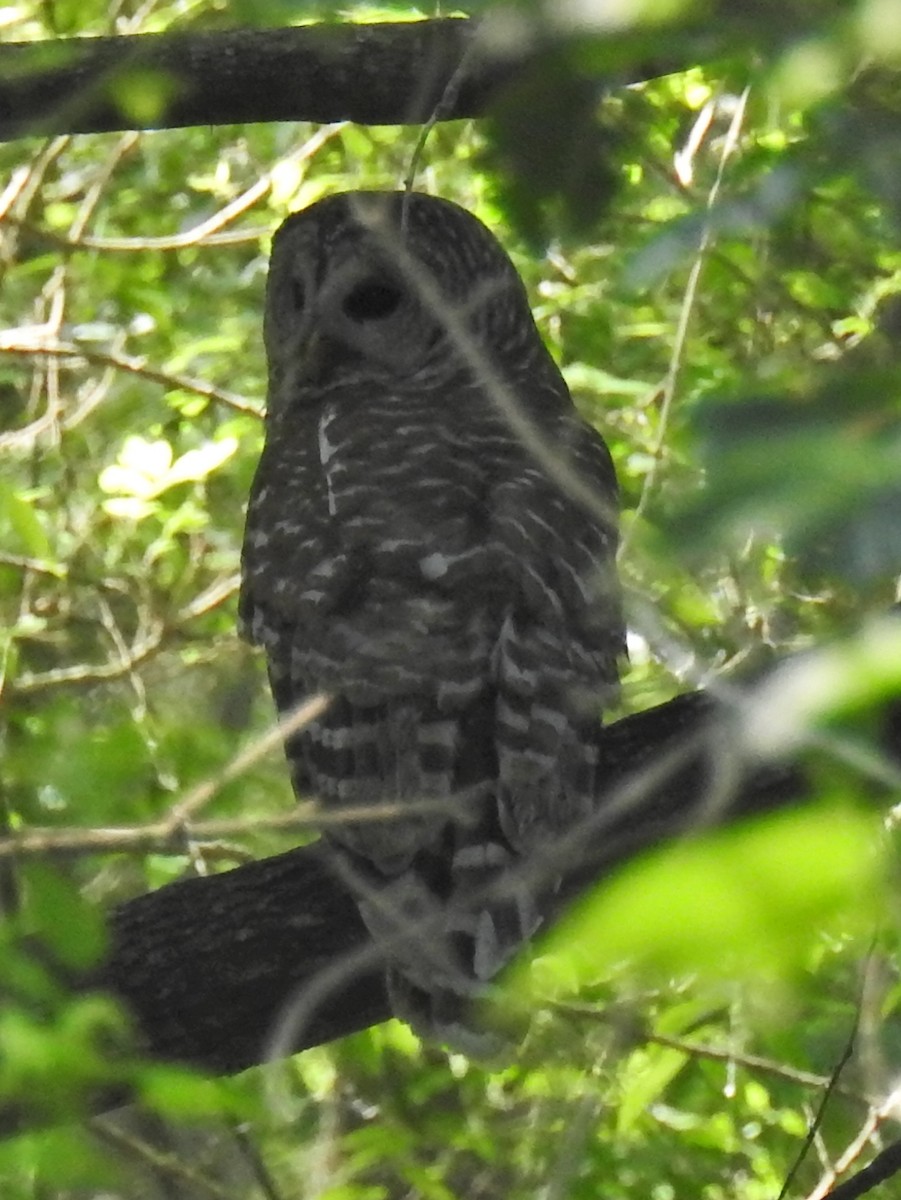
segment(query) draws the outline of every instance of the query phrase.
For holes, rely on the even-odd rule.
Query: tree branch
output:
[[[901,1141],[896,1141],[881,1151],[871,1163],[848,1180],[827,1192],[823,1200],[857,1200],[901,1171]]]
[[[70,39],[0,45],[0,140],[55,134],[276,121],[336,122],[344,119],[366,124],[418,124],[430,118],[453,80],[454,86],[441,110],[441,120],[483,116],[496,93],[534,58],[534,49],[511,51],[508,37],[479,37],[479,23],[461,17],[398,23],[321,23],[300,27]],[[606,83],[636,82],[692,63],[644,63],[646,46],[640,39],[633,48],[610,53],[618,75]]]
[[[136,1018],[146,1051],[153,1056],[227,1074],[261,1062],[272,1050],[272,1039],[290,1005],[306,989],[319,989],[319,1000],[310,999],[288,1042],[279,1043],[278,1053],[288,1053],[332,1040],[388,1018],[390,1012],[369,936],[341,880],[331,871],[327,852],[317,843],[221,874],[178,882],[122,905],[112,916],[110,956],[88,983],[119,995]],[[599,805],[597,827],[563,840],[528,869],[550,874],[566,871],[561,903],[645,848],[710,819],[713,779],[720,769],[732,722],[705,693],[692,693],[608,727],[605,740],[605,794]],[[740,777],[713,817],[720,822],[802,800],[809,788],[799,769],[763,768]]]
[[[109,918],[110,943],[105,960],[89,974],[73,981],[69,971],[56,967],[76,990],[104,990],[118,998],[133,1018],[141,1050],[150,1057],[225,1075],[360,1031],[391,1016],[378,953],[341,878],[333,871],[327,848],[320,842],[211,876],[184,879],[119,906]],[[525,880],[537,886],[543,877],[564,875],[560,906],[643,850],[685,832],[803,802],[817,790],[798,764],[749,766],[735,754],[740,742],[735,705],[722,705],[706,692],[693,692],[605,728],[600,771],[605,786],[591,823],[542,851],[540,859],[526,864]],[[38,1097],[0,1106],[0,1137],[48,1120],[46,1107]],[[901,700],[890,705],[883,721],[882,747],[901,762]],[[97,1113],[135,1099],[128,1085],[107,1088],[82,1097],[86,1108]],[[51,968],[47,950],[35,944],[34,953]]]
[[[330,869],[328,856],[319,842],[220,874],[186,879],[124,904],[112,914],[110,956],[89,983],[117,994],[135,1017],[147,1052],[154,1057],[196,1066],[215,1073],[232,1073],[263,1062],[286,1003],[320,974],[367,949],[370,939],[351,897]],[[380,970],[372,959],[367,970],[355,973],[323,1006],[311,1012],[292,1050],[304,1049],[384,1021],[391,1015]]]
[[[418,123],[429,115],[472,42],[474,23],[462,18],[366,25],[324,23],[294,28],[143,35],[10,44],[0,48],[0,139],[52,134],[266,121],[303,120],[324,123],[344,119],[371,124]],[[501,62],[480,56],[466,73],[451,115],[461,117],[480,113],[505,74]],[[128,80],[138,72],[150,83],[157,77],[159,105],[153,105],[153,95],[129,94]]]

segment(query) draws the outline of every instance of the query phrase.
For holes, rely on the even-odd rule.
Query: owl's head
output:
[[[275,234],[268,282],[264,333],[270,373],[270,407],[283,397],[317,393],[346,381],[379,379],[398,384],[438,382],[462,371],[477,375],[480,357],[489,352],[495,368],[525,361],[540,343],[520,278],[500,243],[476,217],[450,201],[418,193],[360,191],[333,195],[288,218]]]

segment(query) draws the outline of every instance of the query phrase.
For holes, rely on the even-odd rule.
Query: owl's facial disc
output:
[[[311,342],[330,346],[327,360],[328,374],[340,373],[342,366],[356,370],[362,362],[396,376],[406,375],[423,362],[434,344],[434,323],[407,282],[378,255],[358,254],[332,271],[319,288],[311,330]]]
[[[409,290],[388,265],[375,260],[371,261],[366,257],[352,259],[331,272],[322,283],[316,298],[316,321],[322,329],[338,335],[376,327],[382,322],[395,320],[403,309],[410,307]]]

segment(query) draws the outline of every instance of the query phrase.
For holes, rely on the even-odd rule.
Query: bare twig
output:
[[[66,667],[53,668],[39,673],[24,673],[16,679],[12,690],[18,695],[33,694],[63,686],[89,684],[121,678],[155,654],[163,644],[167,628],[160,623],[154,623],[153,627],[134,641],[125,656],[120,655],[100,664],[77,664]]]
[[[271,753],[275,749],[280,749],[287,738],[307,727],[326,711],[329,705],[329,697],[320,694],[311,697],[300,705],[290,716],[277,722],[268,732],[257,738],[244,750],[234,757],[228,765],[214,777],[197,786],[170,808],[165,824],[173,831],[186,825],[228,782],[239,777]]]
[[[27,831],[13,833],[0,839],[0,859],[20,855],[82,855],[104,853],[124,853],[141,854],[183,851],[186,836],[192,843],[202,844],[220,839],[252,835],[262,830],[312,832],[345,824],[388,821],[422,812],[431,812],[440,807],[438,803],[424,802],[420,805],[386,804],[326,811],[314,803],[296,805],[284,813],[262,816],[210,819],[179,825],[168,818],[142,825],[59,829],[33,826]]]
[[[901,1141],[896,1141],[876,1156],[872,1162],[849,1180],[824,1194],[824,1200],[857,1200],[901,1171]]]
[[[713,230],[710,218],[717,205],[725,176],[726,164],[736,149],[751,88],[745,88],[733,113],[728,132],[723,141],[716,175],[707,197],[706,208],[707,219],[704,225],[683,297],[666,376],[663,385],[656,440],[651,451],[651,461],[630,526],[625,532],[620,545],[620,557],[627,553],[631,538],[631,531],[643,515],[656,485],[673,405],[692,314],[694,310],[701,274],[713,237]]]
[[[131,672],[161,649],[169,636],[190,621],[204,615],[227,601],[238,589],[240,577],[233,575],[216,581],[196,596],[168,621],[156,619],[149,622],[149,626],[124,652],[120,649],[116,657],[99,664],[82,663],[35,673],[24,673],[16,679],[11,691],[18,694],[32,694],[63,686],[92,684],[121,678]]]
[[[803,1144],[785,1179],[777,1200],[785,1200],[791,1185],[818,1135],[833,1093],[837,1090],[841,1075],[854,1054],[861,1012],[861,998],[858,999],[851,1030],[841,1055],[830,1076]]]
[[[651,1032],[646,1035],[646,1042],[680,1050],[690,1057],[735,1064],[748,1070],[771,1076],[801,1086],[819,1089],[831,1088],[850,1098],[866,1103],[868,1099],[855,1089],[846,1087],[837,1082],[835,1075],[827,1076],[793,1067],[761,1056],[729,1048],[720,1048]]]
[[[40,327],[36,330],[11,330],[0,337],[0,354],[20,355],[85,361],[133,374],[162,385],[169,390],[183,390],[222,404],[235,411],[252,416],[261,416],[260,408],[239,395],[219,388],[203,380],[180,374],[170,373],[148,365],[144,359],[94,349],[81,345],[44,340],[45,328]],[[0,449],[27,444],[33,441],[39,431],[35,424],[26,429],[12,431],[0,436]]]
[[[203,1194],[214,1200],[233,1200],[235,1189],[218,1184],[198,1166],[191,1165],[176,1153],[165,1151],[121,1127],[114,1118],[96,1117],[89,1122],[89,1127],[95,1136],[115,1150],[119,1154],[130,1158],[175,1186],[172,1190],[165,1188],[164,1193],[180,1192],[194,1195]]]
[[[221,232],[230,224],[263,199],[269,192],[278,173],[285,165],[308,162],[332,139],[347,127],[347,122],[338,122],[320,128],[297,149],[281,159],[252,185],[204,221],[178,233],[154,237],[110,237],[80,233],[63,236],[10,214],[6,219],[12,224],[25,228],[31,235],[71,251],[90,250],[112,253],[169,252],[197,245],[230,245],[257,242],[269,232],[269,225],[254,229],[243,229]],[[0,219],[4,216],[0,196]]]

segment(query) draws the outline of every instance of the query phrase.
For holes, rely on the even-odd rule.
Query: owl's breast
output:
[[[366,624],[368,641],[383,621],[387,644],[395,639],[399,615],[407,614],[409,633],[428,636],[430,627],[447,626],[447,602],[481,608],[499,606],[503,581],[509,573],[499,558],[502,547],[485,535],[490,526],[490,493],[503,466],[492,460],[491,438],[481,438],[477,420],[468,419],[465,410],[450,414],[419,394],[369,397],[337,395],[315,408],[297,409],[295,422],[270,431],[251,494],[243,554],[247,589],[280,620],[308,630],[311,638],[327,634],[330,621],[353,619]]]

